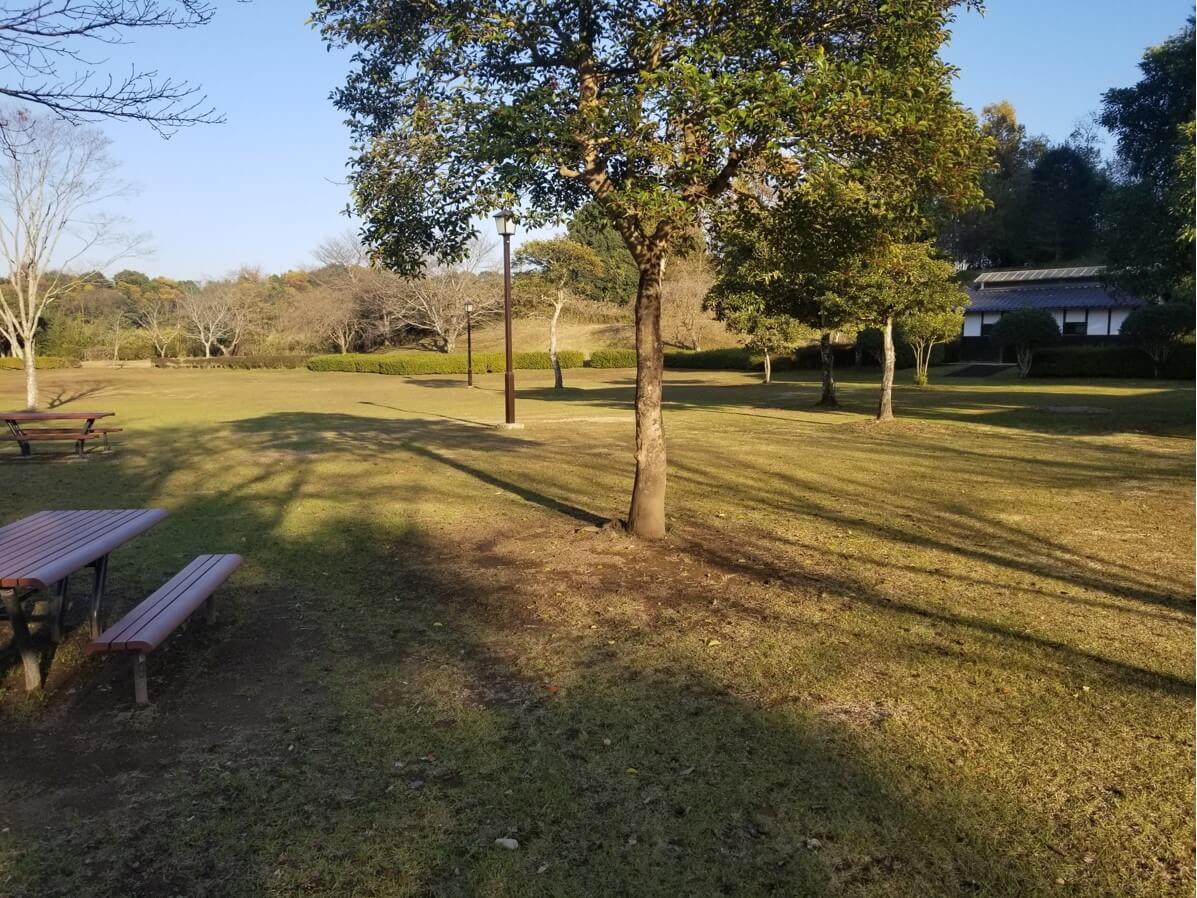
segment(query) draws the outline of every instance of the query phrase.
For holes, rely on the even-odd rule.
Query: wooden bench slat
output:
[[[28,442],[33,441],[55,440],[62,441],[74,441],[94,439],[104,434],[96,431],[82,432],[46,433],[28,432],[17,435],[9,433],[0,434],[0,439],[8,441]]]
[[[241,556],[233,554],[199,556],[86,647],[87,654],[124,651],[146,653],[156,648],[188,618],[242,563]]]

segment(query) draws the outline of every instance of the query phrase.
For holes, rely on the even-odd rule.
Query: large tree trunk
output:
[[[627,530],[635,536],[654,539],[665,536],[666,448],[661,410],[663,370],[663,349],[661,335],[661,266],[659,258],[650,258],[641,263],[635,315],[637,362],[637,374],[635,406],[636,442],[636,469]]]
[[[549,336],[549,351],[551,364],[554,374],[554,389],[563,389],[563,380],[562,371],[558,354],[557,340],[558,334],[558,321],[565,302],[559,298],[554,304],[554,310],[550,321]]]
[[[892,398],[892,390],[896,358],[893,336],[893,318],[888,317],[882,329],[883,337],[882,370],[881,388],[877,416],[877,422],[893,421]]]
[[[823,332],[820,338],[820,354],[822,373],[822,394],[817,406],[833,408],[838,407],[838,402],[836,394],[836,386],[834,378],[834,353],[829,332]]]
[[[23,354],[23,364],[25,376],[26,398],[26,406],[28,410],[36,410],[38,406],[38,388],[34,345],[31,340],[25,344]]]

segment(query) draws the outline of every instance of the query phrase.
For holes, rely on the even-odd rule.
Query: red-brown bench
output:
[[[30,443],[45,441],[70,441],[75,443],[76,454],[83,457],[85,442],[103,437],[105,447],[108,447],[108,434],[118,432],[122,428],[106,427],[95,427],[95,422],[100,419],[113,416],[113,412],[97,412],[63,410],[46,412],[27,411],[9,412],[0,412],[0,419],[7,427],[8,433],[0,436],[0,440],[18,442],[22,458],[31,455]],[[42,424],[67,421],[80,423],[72,426],[26,427],[30,424]]]
[[[146,672],[146,654],[158,647],[201,606],[205,606],[205,619],[210,622],[214,617],[214,593],[242,563],[241,556],[232,554],[198,556],[166,583],[86,646],[87,655],[116,652],[133,654],[135,698],[138,704],[148,704],[148,688]]]

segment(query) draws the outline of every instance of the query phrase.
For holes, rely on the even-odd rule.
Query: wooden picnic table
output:
[[[109,553],[151,528],[168,514],[163,509],[126,509],[122,510],[64,510],[40,512],[0,528],[0,602],[12,628],[14,644],[20,653],[24,668],[27,691],[39,688],[42,681],[39,655],[32,644],[28,622],[37,619],[26,615],[22,603],[39,591],[50,590],[49,612],[41,619],[50,622],[51,639],[58,642],[62,634],[62,615],[68,580],[76,572],[91,566],[94,572],[90,609],[90,630],[93,640],[100,635],[100,615],[107,575]]]
[[[100,419],[114,416],[114,411],[86,411],[65,410],[61,411],[10,411],[0,412],[0,417],[7,425],[9,433],[3,439],[17,441],[22,457],[31,456],[31,442],[45,440],[73,440],[76,444],[76,453],[81,456],[85,441],[101,436],[106,440],[108,432],[114,432],[115,428],[95,428],[95,422]],[[66,422],[81,421],[85,423],[67,428],[28,428],[28,424],[41,424],[49,422]]]

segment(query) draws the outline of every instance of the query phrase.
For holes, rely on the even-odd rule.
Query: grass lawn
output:
[[[599,525],[624,513],[632,471],[631,371],[571,371],[559,395],[545,372],[519,372],[521,432],[499,432],[501,377],[485,376],[471,393],[457,379],[309,373],[94,369],[43,373],[45,398],[120,412],[113,452],[83,461],[17,460],[2,446],[3,523],[43,508],[163,506],[172,516],[111,558],[112,612],[123,611],[198,553],[236,551],[248,560],[222,592],[217,625],[188,627],[150,660],[150,709],[134,710],[128,664],[83,657],[82,602],[72,610],[75,629],[53,658],[44,696],[25,697],[14,661],[6,657],[0,708],[0,894],[15,896],[1040,896],[1180,896],[1193,894],[1194,389],[1171,382],[1068,383],[943,379],[924,390],[899,386],[893,427],[868,423],[876,386],[868,379],[843,383],[844,411],[817,412],[815,372],[792,372],[768,388],[748,374],[672,372],[667,383],[671,536],[661,544],[636,543]],[[0,373],[0,407],[20,406],[20,375]]]

